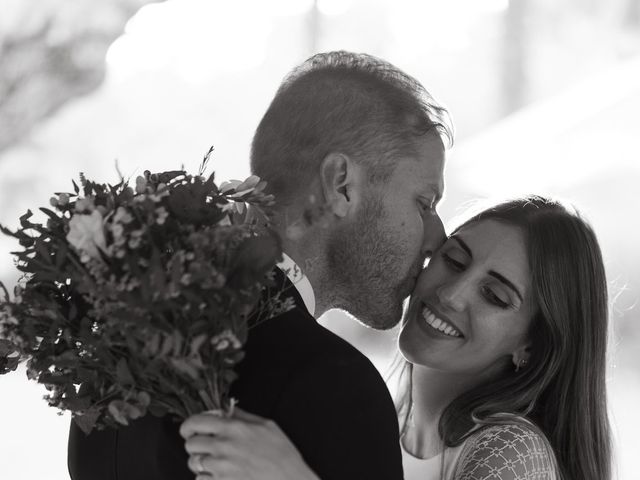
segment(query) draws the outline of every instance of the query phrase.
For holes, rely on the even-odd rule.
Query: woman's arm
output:
[[[236,408],[233,418],[226,418],[204,413],[192,416],[181,425],[180,433],[185,439],[185,447],[190,456],[188,466],[197,475],[196,480],[214,479],[219,480],[320,480],[313,471],[309,468],[296,448],[274,422],[248,413]]]

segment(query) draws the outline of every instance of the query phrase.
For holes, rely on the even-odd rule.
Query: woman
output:
[[[474,216],[455,231],[430,262],[415,288],[399,340],[400,350],[406,359],[399,406],[408,479],[417,466],[416,478],[519,478],[610,479],[610,444],[606,405],[607,288],[602,259],[595,235],[582,219],[555,202],[537,196],[503,203]],[[432,458],[421,463],[414,458]]]
[[[400,353],[398,406],[406,480],[531,479],[610,480],[610,443],[606,404],[607,288],[601,253],[593,230],[578,216],[557,203],[537,196],[502,203],[473,217],[457,228],[424,269],[414,290],[399,338]],[[279,472],[262,471],[256,478],[317,478],[277,427],[269,425],[269,440]],[[241,413],[249,423],[257,418]]]

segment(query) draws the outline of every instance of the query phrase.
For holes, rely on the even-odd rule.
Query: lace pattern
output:
[[[507,425],[495,425],[484,429],[471,440],[468,447],[461,457],[454,480],[557,480],[554,456],[546,440],[542,435],[526,425],[509,424]]]

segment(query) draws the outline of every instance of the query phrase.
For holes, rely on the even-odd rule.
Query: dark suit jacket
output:
[[[345,341],[318,324],[308,312],[296,289],[288,288],[286,293],[294,298],[296,305],[293,310],[251,328],[245,349],[246,356],[237,369],[239,376],[231,391],[243,409],[275,421],[297,447],[307,463],[322,480],[399,480],[403,478],[397,421],[393,404],[385,384],[375,368],[366,357]],[[194,476],[188,469],[184,443],[178,432],[179,424],[168,417],[159,418],[148,415],[126,427],[115,430],[93,431],[88,437],[72,422],[69,437],[68,466],[72,480],[193,480]],[[289,287],[291,283],[279,274],[280,280]]]

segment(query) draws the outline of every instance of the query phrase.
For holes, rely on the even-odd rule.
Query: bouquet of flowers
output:
[[[228,392],[235,377],[234,367],[242,358],[249,322],[263,321],[292,307],[292,301],[275,285],[272,270],[282,255],[279,238],[272,230],[247,216],[247,203],[253,212],[273,203],[273,196],[263,194],[266,183],[253,175],[244,182],[232,181],[216,186],[213,175],[203,176],[212,149],[204,158],[198,175],[189,175],[183,170],[152,174],[146,171],[132,188],[124,179],[116,185],[98,184],[80,175],[81,187],[73,181],[74,193],[58,193],[51,200],[52,209],[40,208],[48,218],[46,224],[33,223],[31,210],[20,218],[21,227],[14,232],[0,225],[2,232],[16,238],[24,249],[13,253],[24,276],[15,288],[12,301],[6,287],[0,284],[6,298],[0,304],[0,374],[14,370],[20,362],[27,359],[27,376],[45,385],[49,393],[45,398],[51,406],[71,411],[75,422],[87,433],[93,429],[123,425],[150,412],[155,415],[173,414],[180,419],[204,410],[230,411],[234,404]]]

